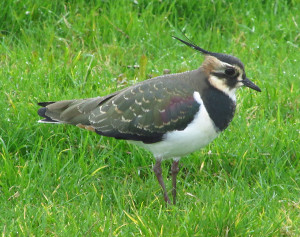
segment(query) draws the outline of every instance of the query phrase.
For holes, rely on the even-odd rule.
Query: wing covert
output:
[[[182,82],[175,88],[171,87],[175,83],[168,83],[168,80],[161,81],[157,80],[144,84],[139,84],[124,91],[100,106],[91,113],[89,120],[97,133],[106,136],[114,137],[118,139],[141,141],[145,143],[154,143],[162,140],[164,133],[175,130],[184,130],[187,126],[193,120],[195,115],[199,110],[200,106],[193,96],[194,89],[189,87],[186,83]]]

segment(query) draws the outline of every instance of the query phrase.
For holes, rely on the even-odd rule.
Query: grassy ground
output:
[[[138,235],[151,236],[300,236],[299,95],[300,60],[299,47],[300,7],[298,1],[216,1],[73,1],[22,1],[8,0],[0,2],[0,109],[0,231],[3,236],[133,236]],[[206,50],[235,54],[245,63],[248,77],[260,86],[262,93],[243,89],[238,92],[238,111],[230,127],[209,146],[182,159],[178,185],[178,205],[165,208],[159,185],[151,169],[154,161],[150,154],[125,142],[99,136],[72,126],[38,124],[37,101],[43,101],[90,97],[104,95],[152,76],[161,75],[164,69],[170,69],[174,73],[197,68],[203,60],[202,56],[169,37],[178,34],[177,28]],[[164,162],[164,172],[170,190],[169,162]],[[136,70],[128,65],[141,65]]]

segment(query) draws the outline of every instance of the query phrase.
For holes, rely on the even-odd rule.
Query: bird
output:
[[[70,124],[96,133],[100,135],[117,139],[126,140],[151,152],[155,159],[153,170],[161,188],[166,204],[176,204],[177,191],[176,186],[176,181],[179,170],[179,162],[181,158],[208,145],[223,131],[227,128],[235,113],[236,105],[236,89],[245,86],[261,93],[261,89],[246,76],[244,64],[237,57],[227,54],[211,52],[200,47],[188,39],[184,40],[174,36],[172,37],[204,55],[204,60],[199,68],[190,71],[160,76],[143,81],[108,95],[91,98],[44,102],[37,103],[43,107],[38,110],[38,115],[44,118],[38,121],[42,123]],[[161,165],[162,161],[169,159],[174,160],[171,166],[172,186],[172,203],[163,178]]]

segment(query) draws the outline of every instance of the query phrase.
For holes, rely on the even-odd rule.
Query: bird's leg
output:
[[[174,160],[172,164],[171,170],[172,178],[172,187],[173,185],[172,192],[173,200],[173,204],[176,205],[176,181],[177,175],[179,171],[179,166],[178,168],[179,160]]]
[[[163,190],[164,199],[167,204],[170,204],[171,203],[168,195],[167,192],[163,179],[162,174],[161,161],[159,160],[157,160],[153,168],[153,170],[157,178],[157,179]]]

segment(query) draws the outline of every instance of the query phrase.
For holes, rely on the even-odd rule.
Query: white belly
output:
[[[134,142],[134,144],[138,145],[152,152],[157,160],[158,159],[179,158],[188,154],[194,151],[202,148],[208,144],[215,139],[219,135],[211,119],[208,114],[203,102],[200,97],[196,99],[198,100],[200,98],[200,109],[191,124],[187,126],[184,130],[180,131],[175,131],[166,133],[163,138],[163,141],[157,143],[151,144],[145,144],[141,142]]]

